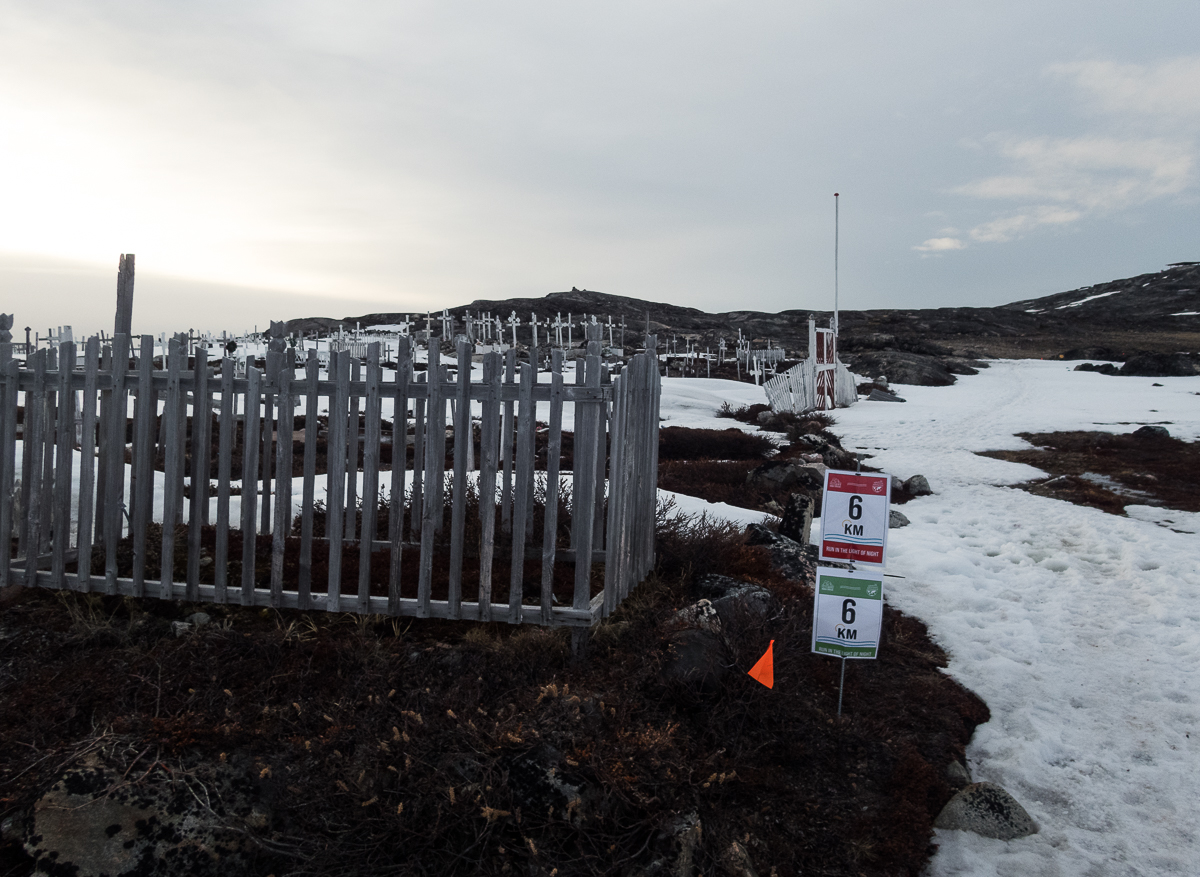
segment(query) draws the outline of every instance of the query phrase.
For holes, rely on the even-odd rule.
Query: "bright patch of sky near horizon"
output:
[[[535,296],[575,286],[710,310],[826,308],[832,304],[833,191],[841,192],[841,294],[845,307],[991,305],[1049,294],[1196,258],[1200,58],[1194,46],[1200,11],[1196,3],[1012,3],[989,9],[950,3],[613,3],[597,8],[547,3],[175,3],[0,0],[0,310],[16,312],[18,325],[110,328],[117,254],[138,253],[135,331],[245,328],[268,319],[452,306],[480,298]]]

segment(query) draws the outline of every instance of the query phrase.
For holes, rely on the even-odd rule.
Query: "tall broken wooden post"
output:
[[[123,334],[127,336],[131,335],[131,324],[134,290],[135,264],[135,254],[122,254],[119,261],[116,316],[115,320],[114,335]]]

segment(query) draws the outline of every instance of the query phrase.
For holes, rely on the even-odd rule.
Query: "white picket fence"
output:
[[[818,364],[814,351],[810,349],[809,357],[790,369],[766,381],[763,386],[772,410],[800,414],[828,407],[828,397],[818,391],[818,370],[831,366]],[[857,402],[857,391],[853,375],[840,361],[833,362],[833,407],[849,407]]]
[[[74,342],[35,352],[23,368],[6,342],[0,348],[0,587],[13,584],[105,594],[297,609],[586,627],[612,612],[653,565],[660,380],[653,353],[633,357],[616,377],[602,361],[599,326],[588,326],[587,355],[577,360],[575,385],[564,384],[563,351],[554,351],[549,383],[538,383],[535,365],[517,362],[515,352],[484,354],[481,381],[471,380],[472,346],[461,336],[457,343],[457,371],[453,378],[433,343],[422,373],[409,337],[400,337],[395,378],[385,382],[378,343],[368,345],[365,359],[334,351],[325,380],[314,350],[303,364],[277,339],[260,370],[251,357],[238,369],[230,358],[209,362],[202,346],[191,365],[179,338],[171,342],[165,369],[155,370],[153,337],[142,335],[137,352],[123,334],[102,349],[99,338],[88,339],[79,358]],[[155,582],[147,577],[148,531],[158,507],[162,509],[161,573]],[[327,495],[323,528],[317,523],[316,470],[318,437],[327,441]],[[573,464],[569,477],[561,472],[564,404],[574,405]],[[239,473],[241,557],[230,558],[231,498]],[[303,453],[299,533],[293,536],[293,453]],[[570,527],[569,544],[559,545],[559,481],[564,478]],[[468,493],[477,490],[478,542],[466,545]],[[535,534],[536,468],[544,469],[543,532]],[[386,534],[376,516],[383,479],[389,481]],[[175,581],[176,539],[186,542],[186,575]],[[495,566],[507,556],[508,574],[495,589],[506,601],[494,602]],[[216,471],[214,532],[208,531],[213,458]],[[343,558],[358,556],[357,580],[342,575]],[[386,398],[395,412],[389,434],[380,412]],[[121,576],[121,549],[133,551],[131,572]],[[394,464],[381,470],[381,447],[390,442]],[[313,575],[317,554],[329,569],[324,583]],[[295,433],[296,403],[303,401],[305,430]],[[403,558],[415,550],[420,562],[405,575]],[[547,433],[544,460],[535,459],[541,430]],[[573,568],[556,590],[555,572],[565,564]],[[93,553],[103,557],[104,574],[93,574]],[[537,404],[548,410],[548,424],[537,424]],[[362,473],[361,519],[357,512],[358,472]],[[414,463],[405,470],[411,429]],[[463,576],[465,554],[478,574]],[[242,461],[240,473],[233,472],[234,446]],[[316,414],[328,410],[326,436]],[[372,572],[372,555],[388,558]],[[603,564],[603,585],[593,567]]]

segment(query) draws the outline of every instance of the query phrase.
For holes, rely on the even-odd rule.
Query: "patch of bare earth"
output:
[[[1047,496],[1097,508],[1115,514],[1124,514],[1125,506],[1133,504],[1158,506],[1184,511],[1200,511],[1200,442],[1187,442],[1144,429],[1126,434],[1085,431],[1017,434],[1036,447],[1030,449],[987,451],[980,455],[1030,465],[1049,473],[1049,477],[1016,485],[1036,495]]]
[[[729,865],[735,843],[759,875],[918,875],[932,853],[932,821],[954,791],[946,771],[989,715],[986,704],[942,672],[947,659],[920,621],[886,606],[879,660],[847,662],[844,715],[837,717],[839,661],[811,653],[812,573],[789,579],[734,525],[673,519],[658,521],[655,570],[592,635],[588,661],[572,663],[567,631],[470,623],[259,610],[16,589],[0,595],[0,775],[0,819],[18,825],[62,770],[92,756],[134,781],[151,768],[184,777],[198,762],[239,764],[271,812],[255,872],[262,874],[616,875],[749,873]],[[720,680],[671,676],[678,610],[700,599],[702,578],[713,572],[768,588],[775,608],[765,616],[744,617],[719,641]],[[715,483],[713,466],[740,465],[739,488],[770,447],[755,435],[664,430],[664,458],[693,489]],[[17,841],[0,844],[0,875],[27,875],[33,867]],[[774,639],[774,689],[767,689],[746,674]],[[212,615],[211,624],[177,637],[171,625],[200,609]],[[827,420],[792,424],[797,435],[827,435]]]

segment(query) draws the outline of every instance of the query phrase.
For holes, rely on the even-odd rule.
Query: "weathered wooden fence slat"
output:
[[[527,520],[531,515],[531,485],[533,469],[533,427],[536,413],[532,399],[532,389],[536,376],[535,366],[530,363],[522,363],[520,373],[521,398],[517,415],[517,438],[515,452],[515,488],[513,500],[513,515],[511,549],[509,623],[521,623],[522,613],[525,549],[527,530]]]
[[[53,538],[52,578],[56,588],[65,587],[66,562],[70,546],[70,512],[72,488],[72,468],[75,394],[70,385],[70,379],[75,367],[76,354],[74,342],[66,342],[60,347],[58,385],[58,402],[52,523]]]
[[[294,416],[291,388],[292,384],[291,378],[295,371],[294,350],[288,348],[281,356],[277,414],[276,456],[275,467],[275,509],[272,542],[270,581],[273,608],[281,608],[286,539],[290,531]]]
[[[440,373],[440,347],[431,343],[428,353],[427,375],[430,382],[427,412],[424,457],[422,461],[425,489],[421,510],[420,549],[420,569],[418,579],[418,617],[428,617],[432,595],[432,571],[437,501],[435,479],[439,481],[443,478],[444,458],[439,459],[437,452],[438,444],[436,438],[439,430],[444,434],[445,421],[441,393],[442,383],[437,378]]]
[[[256,546],[256,519],[257,501],[259,432],[261,403],[260,388],[261,373],[254,365],[253,357],[248,356],[246,362],[247,385],[244,408],[245,412],[243,440],[243,470],[241,499],[242,570],[241,580],[242,604],[247,606],[252,602],[255,585]]]
[[[495,535],[496,492],[501,420],[501,359],[498,351],[491,351],[483,356],[483,381],[489,392],[482,405],[479,492],[479,509],[481,530],[480,545],[480,571],[478,600],[480,611],[479,621],[492,621],[491,598]]]
[[[564,355],[561,348],[555,348],[551,355],[551,389],[547,446],[547,462],[543,534],[541,596],[540,604],[542,624],[550,624],[552,616],[554,568],[556,553],[559,495],[560,489],[559,479],[561,460],[564,383],[562,368]]]
[[[455,396],[452,494],[451,505],[451,534],[450,563],[447,600],[449,604],[452,617],[459,617],[462,598],[462,577],[466,516],[466,478],[468,450],[472,444],[469,391],[470,387],[471,363],[470,345],[464,337],[459,337],[456,346],[457,372],[457,388]]]
[[[399,614],[401,595],[401,570],[405,496],[406,488],[405,481],[407,448],[407,412],[412,370],[411,349],[408,337],[402,337],[399,344],[393,401],[392,461],[390,492],[389,534],[390,552],[388,590],[388,614]]]
[[[508,535],[512,525],[512,466],[514,415],[514,402],[505,400],[501,434],[500,456],[503,466],[503,472],[501,494],[501,528],[503,534]],[[505,354],[504,383],[509,386],[515,385],[515,350],[509,349]]]
[[[176,495],[178,488],[180,460],[175,451],[180,442],[178,409],[183,403],[180,387],[181,358],[183,351],[178,339],[171,340],[167,357],[169,380],[163,417],[166,427],[164,465],[164,500],[160,581],[160,598],[173,599],[173,563],[177,508]]]
[[[44,448],[43,443],[46,372],[46,351],[38,351],[34,356],[33,392],[26,395],[24,441],[30,448],[30,458],[22,479],[23,491],[23,544],[26,584],[31,586],[36,583],[36,572],[38,565],[38,547],[40,543],[40,518],[41,488]]]
[[[346,443],[347,460],[345,470],[347,474],[344,528],[344,540],[353,541],[356,537],[358,480],[356,474],[358,470],[359,426],[359,394],[351,392],[349,396],[349,412],[347,416]],[[348,358],[350,363],[350,382],[357,384],[361,376],[361,364],[359,360]]]
[[[327,600],[333,611],[340,611],[341,570],[343,535],[343,504],[345,495],[347,414],[349,399],[350,360],[348,354],[340,353],[335,356],[331,354],[330,366],[336,374],[336,389],[329,405],[329,428],[327,440],[327,499],[326,534],[328,541],[328,565]],[[355,510],[350,509],[346,513],[353,515]]]
[[[57,382],[52,374],[48,374],[44,404],[43,423],[42,475],[40,483],[41,496],[39,506],[39,537],[37,550],[39,566],[45,562],[45,556],[49,554],[51,545],[54,477],[55,445],[57,410]],[[47,351],[48,356],[47,371],[54,374],[57,370],[58,351],[53,348]]]
[[[272,485],[273,465],[274,461],[273,444],[275,417],[273,392],[278,385],[279,362],[278,364],[278,350],[268,349],[265,360],[261,386],[262,396],[261,400],[263,415],[260,439],[261,488],[258,501],[259,513],[261,517],[258,532],[264,535],[271,532],[272,521],[271,514],[273,492]]]
[[[424,498],[425,468],[424,460],[426,439],[426,406],[428,387],[426,383],[428,374],[416,375],[416,382],[413,387],[414,400],[414,437],[413,492],[410,519],[410,540],[417,541],[421,530],[422,512]]]
[[[566,385],[562,350],[552,353],[548,383],[539,383],[534,362],[518,362],[514,350],[484,354],[482,381],[471,380],[472,344],[456,338],[456,363],[442,362],[438,343],[429,345],[425,370],[415,377],[416,350],[410,338],[399,339],[394,377],[374,341],[364,346],[365,361],[333,351],[326,376],[314,351],[297,375],[296,351],[274,336],[263,369],[248,355],[244,364],[175,336],[158,364],[152,337],[115,335],[107,345],[91,337],[78,356],[71,342],[15,360],[10,343],[0,344],[0,527],[11,533],[0,568],[0,587],[20,581],[41,587],[266,607],[524,623],[586,626],[611,613],[649,569],[653,556],[658,373],[651,354],[637,357],[613,377],[600,356],[599,328],[588,326],[586,354],[576,361],[576,382]],[[562,496],[563,415],[566,402],[574,403],[573,463],[568,496]],[[147,591],[148,532],[161,519],[162,560],[156,589]],[[292,460],[296,440],[304,445],[299,516],[293,526]],[[323,535],[317,528],[319,443],[325,444],[325,522]],[[498,533],[509,564],[500,604],[493,599]],[[240,587],[230,587],[232,528],[241,523]],[[326,592],[313,593],[314,552],[328,550]],[[538,597],[527,604],[526,563],[531,554],[541,568]],[[357,583],[343,595],[343,555],[347,549],[357,552]],[[479,552],[478,593],[466,599],[466,560]],[[467,544],[472,490],[478,493],[479,545]],[[569,507],[570,548],[558,548],[560,502]],[[386,591],[372,572],[372,557],[387,552]],[[573,569],[570,594],[556,594],[556,569]],[[413,431],[412,492],[406,494],[409,422]],[[546,441],[539,445],[538,404],[547,404]],[[594,564],[603,563],[603,591],[592,597]],[[233,514],[234,474],[241,474],[240,515]],[[103,573],[91,574],[94,545],[103,550]],[[472,407],[480,411],[478,460],[474,446]],[[258,537],[266,535],[263,574],[259,575]],[[303,399],[304,431],[295,432],[299,399]],[[386,434],[382,417],[391,403],[392,429]],[[377,532],[381,508],[387,512],[387,533]],[[406,552],[412,570],[411,585],[402,576]],[[535,529],[536,507],[544,501],[543,518]],[[327,403],[328,429],[317,416]],[[22,409],[25,423],[18,437],[16,419]]]
[[[368,343],[366,370],[365,427],[363,446],[362,524],[360,541],[358,591],[356,611],[364,614],[368,611],[370,593],[372,544],[375,537],[377,515],[379,503],[379,449],[381,438],[381,383],[380,350],[378,342]]]
[[[114,335],[112,347],[112,384],[108,430],[105,500],[105,530],[104,534],[105,556],[106,594],[115,594],[118,565],[117,551],[125,512],[124,504],[125,446],[127,407],[125,384],[128,371],[129,349],[129,339],[126,334]]]
[[[188,534],[188,558],[186,570],[187,596],[188,601],[195,601],[198,590],[201,554],[202,527],[206,516],[203,512],[207,505],[207,488],[209,477],[209,466],[211,409],[207,400],[208,381],[207,348],[201,347],[196,350],[194,361],[193,399],[191,426],[190,500]]]
[[[152,432],[157,413],[157,398],[152,386],[153,352],[153,338],[144,334],[140,339],[139,356],[137,366],[133,454],[130,497],[132,509],[131,520],[131,533],[133,545],[133,561],[132,576],[140,596],[145,596],[145,568],[148,525],[153,518],[154,479],[153,460],[154,448]],[[82,528],[79,537],[81,544],[83,539]]]
[[[299,607],[307,610],[311,605],[312,567],[312,555],[314,532],[314,517],[311,511],[314,507],[315,493],[316,453],[319,439],[318,404],[318,390],[320,363],[315,351],[310,351],[305,367],[306,372],[304,450],[302,478],[302,508],[306,511],[302,516],[300,554],[298,561],[298,577]]]
[[[77,589],[84,591],[91,590],[91,562],[92,558],[95,472],[96,462],[97,392],[100,356],[100,343],[98,337],[93,336],[86,342],[84,358],[84,380],[81,413],[80,453],[81,457],[77,536]],[[138,596],[145,596],[143,585]]]
[[[221,404],[219,414],[216,530],[214,549],[214,590],[216,603],[227,603],[228,571],[228,533],[230,517],[230,507],[232,463],[232,450],[235,434],[235,419],[236,405],[233,388],[234,372],[234,361],[227,356],[222,359],[221,390]]]
[[[11,344],[0,344],[0,536],[2,540],[0,551],[0,588],[10,585],[12,553],[13,511],[16,465],[15,448],[19,385],[18,364],[12,359]]]

